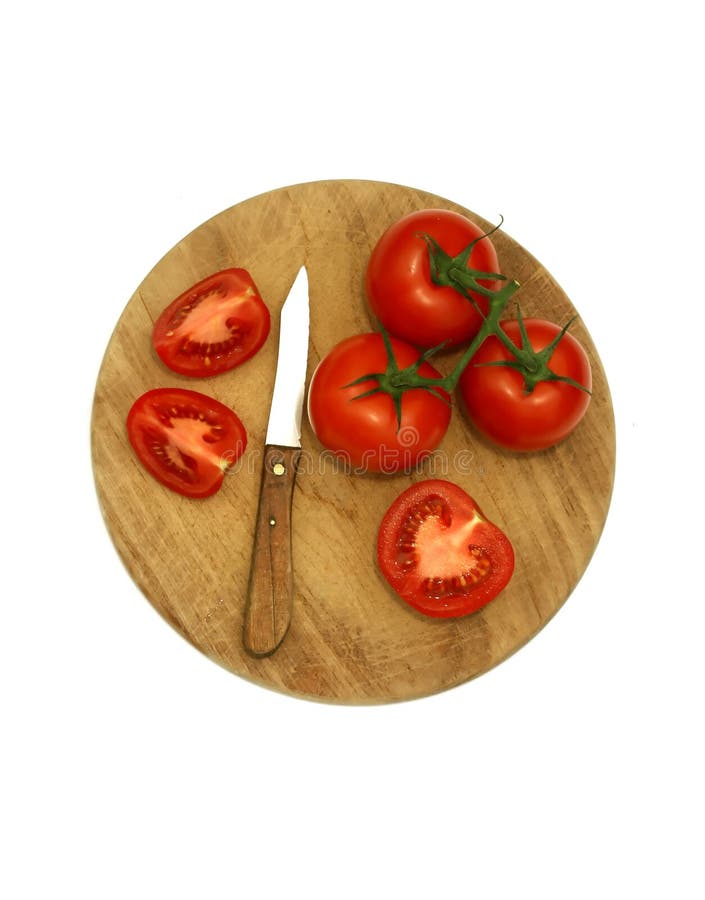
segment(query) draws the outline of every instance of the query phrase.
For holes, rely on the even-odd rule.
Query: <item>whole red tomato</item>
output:
[[[392,473],[413,468],[437,447],[447,431],[451,415],[450,404],[426,390],[417,388],[406,391],[401,400],[402,423],[398,423],[394,400],[389,394],[379,393],[359,398],[362,394],[375,389],[377,383],[373,378],[351,386],[352,382],[368,374],[386,372],[388,357],[381,334],[365,333],[348,338],[335,346],[319,364],[311,380],[308,397],[308,414],[311,425],[320,443],[350,466],[362,472]],[[414,363],[420,355],[412,346],[391,337],[390,342],[397,365],[402,369]],[[436,379],[440,374],[426,361],[419,369],[419,375]]]
[[[428,348],[446,342],[449,347],[458,345],[471,339],[480,328],[482,318],[471,302],[453,287],[436,285],[432,280],[428,246],[422,234],[429,234],[449,257],[454,257],[461,253],[470,243],[483,235],[483,230],[461,214],[447,210],[431,209],[414,212],[398,220],[383,234],[371,254],[366,274],[366,291],[371,310],[390,333],[418,347]],[[495,273],[499,271],[496,251],[489,238],[485,237],[474,246],[466,266],[482,272]],[[471,294],[485,314],[487,310],[487,301],[480,293]],[[479,284],[492,289],[498,282],[480,279]]]
[[[546,449],[560,442],[576,427],[588,408],[592,383],[590,363],[584,348],[571,334],[566,332],[557,344],[547,364],[555,375],[567,377],[583,386],[586,390],[558,380],[542,380],[531,391],[527,391],[524,377],[516,369],[502,365],[485,365],[513,359],[509,349],[495,336],[487,338],[461,376],[459,388],[468,415],[479,430],[493,442],[509,450],[530,451]],[[561,332],[559,326],[541,319],[525,319],[523,323],[531,346],[537,352],[549,346]],[[521,323],[514,320],[501,323],[502,328],[516,346],[522,347]]]

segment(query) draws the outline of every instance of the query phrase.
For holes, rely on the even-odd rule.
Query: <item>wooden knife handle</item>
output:
[[[254,656],[261,657],[272,654],[282,642],[289,627],[293,600],[292,513],[293,491],[301,452],[300,448],[266,445],[265,451],[244,622],[243,640],[246,650]]]

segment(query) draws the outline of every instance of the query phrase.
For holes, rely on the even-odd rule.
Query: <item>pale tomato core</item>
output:
[[[197,299],[195,307],[189,310],[181,322],[170,328],[167,336],[175,336],[197,334],[200,342],[214,344],[225,340],[232,335],[234,322],[229,324],[230,318],[237,318],[238,307],[242,306],[255,294],[252,288],[248,287],[236,295],[230,294],[223,289],[217,288]],[[194,300],[190,300],[182,306],[183,311]],[[180,317],[180,310],[175,317]]]
[[[452,524],[446,525],[439,516],[430,516],[420,523],[416,538],[417,545],[423,548],[423,553],[419,555],[415,573],[422,578],[451,578],[458,575],[458,560],[462,559],[467,565],[463,567],[465,573],[470,573],[477,566],[477,562],[468,552],[472,544],[472,534],[478,523],[483,520],[476,512],[472,519],[459,525]]]
[[[207,436],[212,432],[213,426],[203,420],[190,418],[178,418],[178,443],[171,440],[172,426],[163,425],[163,434],[166,440],[164,447],[165,452],[176,465],[183,465],[182,454],[207,461],[225,471],[232,462],[212,447],[212,441],[207,440]]]

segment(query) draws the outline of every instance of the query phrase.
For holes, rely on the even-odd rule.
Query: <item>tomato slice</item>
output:
[[[486,519],[473,499],[457,485],[443,480],[428,480],[413,485],[399,496],[385,514],[378,534],[378,562],[383,575],[402,600],[428,616],[444,618],[464,616],[485,606],[501,592],[510,580],[514,569],[514,553],[510,541],[500,529]]]
[[[162,484],[174,491],[188,497],[201,498],[214,494],[221,486],[225,473],[242,454],[246,448],[247,436],[241,421],[233,411],[221,403],[198,392],[175,388],[162,388],[148,391],[137,399],[131,408],[127,418],[128,437],[138,457],[147,470]]]
[[[231,369],[252,357],[264,343],[270,331],[270,314],[247,270],[232,268],[215,273],[187,290],[166,307],[155,323],[152,338],[153,345],[161,360],[172,370],[180,374],[197,377],[214,375]]]

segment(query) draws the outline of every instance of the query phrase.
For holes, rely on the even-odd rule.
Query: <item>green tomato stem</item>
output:
[[[489,311],[483,322],[479,331],[464,353],[453,371],[446,377],[447,389],[450,393],[456,388],[462,374],[472,358],[484,342],[486,338],[492,335],[509,340],[500,326],[500,318],[513,294],[521,287],[517,281],[513,280],[508,282],[498,291],[488,292],[489,302]]]
[[[477,334],[467,348],[451,373],[440,378],[429,378],[418,373],[419,361],[400,371],[390,355],[390,364],[394,367],[381,379],[377,378],[382,391],[389,393],[399,391],[403,392],[414,388],[439,389],[451,393],[455,390],[464,370],[487,337],[500,332],[506,337],[499,325],[500,317],[514,293],[519,289],[520,285],[515,281],[509,281],[498,291],[489,291],[489,310]],[[427,361],[440,347],[424,352],[422,361]],[[382,331],[386,344],[389,340],[384,330]]]

